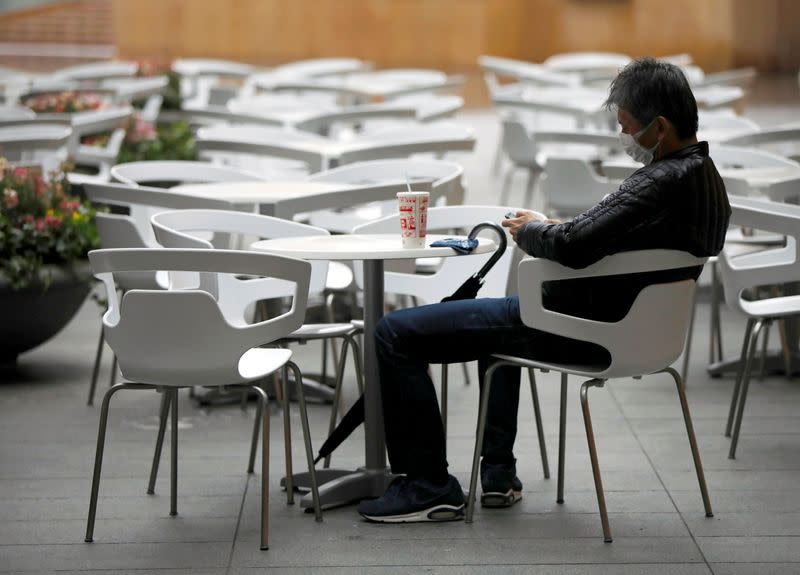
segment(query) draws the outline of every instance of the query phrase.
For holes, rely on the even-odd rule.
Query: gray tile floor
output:
[[[382,526],[363,523],[351,507],[328,511],[322,524],[286,502],[277,486],[283,464],[280,417],[272,415],[271,549],[264,553],[257,548],[260,475],[246,476],[245,467],[253,409],[243,412],[236,406],[202,411],[181,397],[179,516],[168,517],[167,464],[163,465],[156,495],[144,495],[157,420],[158,396],[152,392],[121,392],[113,401],[94,544],[83,542],[99,408],[84,405],[98,328],[98,307],[88,301],[70,325],[51,342],[20,358],[18,370],[0,374],[0,572],[46,572],[247,574],[270,567],[289,573],[325,574],[422,572],[446,575],[462,573],[724,575],[800,573],[800,386],[782,376],[769,376],[752,387],[737,461],[727,460],[728,441],[721,435],[733,381],[708,378],[704,369],[708,353],[708,304],[699,305],[688,390],[716,517],[705,518],[673,384],[668,377],[617,381],[590,394],[614,542],[603,544],[575,382],[570,391],[565,504],[555,504],[555,479],[543,479],[527,390],[520,407],[519,473],[525,487],[523,502],[508,510],[477,510],[475,523]],[[477,406],[476,385],[465,386],[459,370],[452,371],[449,446],[451,469],[466,486]],[[466,159],[471,203],[493,203],[499,181],[489,171],[498,129],[493,116],[475,110],[462,116],[478,130],[479,146],[474,155]],[[545,373],[538,378],[552,469],[556,467],[558,376]],[[766,126],[797,116],[800,99],[775,106],[764,95],[747,112]],[[737,354],[744,322],[725,310],[723,317],[725,355]],[[363,437],[357,433],[336,453],[335,464],[352,467],[361,461]],[[315,446],[324,439],[329,407],[315,404],[310,413]],[[297,349],[300,365],[316,371],[318,351],[310,346]],[[354,375],[348,373],[347,398],[355,397]],[[302,446],[296,441],[293,455],[298,465],[303,461]],[[301,437],[295,407],[293,437]],[[513,198],[521,199],[523,182],[519,179]]]

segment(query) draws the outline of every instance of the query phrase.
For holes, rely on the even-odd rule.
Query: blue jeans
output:
[[[525,326],[520,318],[518,297],[454,301],[401,310],[388,314],[378,323],[375,333],[388,454],[392,472],[436,480],[447,478],[445,439],[435,390],[428,372],[428,364],[457,363],[478,360],[481,384],[492,355],[496,353],[560,362],[579,357],[584,361],[603,361],[608,354],[600,347],[550,334]],[[520,368],[502,367],[495,371],[489,400],[487,426],[482,452],[485,461],[493,463],[514,463],[513,447],[516,435],[520,379]]]

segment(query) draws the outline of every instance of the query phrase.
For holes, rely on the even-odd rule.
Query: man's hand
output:
[[[537,220],[542,221],[542,218],[536,213],[528,211],[516,211],[515,217],[506,219],[501,222],[501,225],[508,228],[511,235],[515,242],[518,242],[517,235],[524,225],[531,221]]]

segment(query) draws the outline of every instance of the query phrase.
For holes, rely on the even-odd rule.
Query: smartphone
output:
[[[508,212],[504,215],[505,220],[506,219],[516,218],[516,213],[512,211]]]

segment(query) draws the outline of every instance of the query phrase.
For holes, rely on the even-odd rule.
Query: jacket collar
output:
[[[658,161],[666,159],[679,159],[689,157],[694,155],[709,156],[709,149],[707,141],[701,141],[696,144],[690,145],[675,151],[659,159]]]

